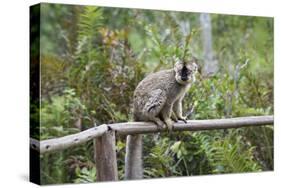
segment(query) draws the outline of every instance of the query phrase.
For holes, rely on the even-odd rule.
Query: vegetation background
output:
[[[184,104],[184,112],[191,111],[190,119],[206,119],[242,116],[273,114],[273,18],[209,14],[95,7],[91,6],[77,6],[53,4],[41,4],[40,48],[41,64],[41,120],[40,135],[31,135],[41,140],[63,136],[81,131],[105,123],[132,121],[131,105],[134,88],[148,73],[172,67],[175,58],[181,57],[186,38],[194,30],[188,47],[189,52],[197,58],[202,68],[201,73],[185,99]],[[225,130],[190,132],[168,134],[146,135],[144,139],[144,158],[145,178],[250,172],[273,170],[273,128],[265,126],[257,128],[244,128]],[[85,145],[41,156],[41,184],[94,182],[96,175],[93,150],[93,143],[90,141]],[[124,169],[125,137],[117,137],[117,146],[119,178],[123,179]]]

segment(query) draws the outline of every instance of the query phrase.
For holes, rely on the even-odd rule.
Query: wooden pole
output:
[[[210,130],[227,129],[232,128],[251,127],[255,127],[265,125],[273,125],[274,121],[274,116],[251,116],[249,117],[240,117],[224,119],[220,119],[198,120],[189,120],[185,123],[181,121],[174,124],[173,131],[195,131]],[[128,122],[124,123],[111,124],[109,125],[111,130],[115,130],[118,135],[124,135],[143,134],[159,132],[164,132],[168,129],[159,129],[154,123],[148,122]]]
[[[30,140],[30,144],[31,148],[40,151],[40,155],[41,154],[49,152],[59,151],[71,147],[78,145],[80,145],[86,142],[102,135],[108,131],[108,126],[104,124],[97,127],[94,127],[84,131],[75,134],[69,135],[63,137],[50,139],[38,142],[37,140],[31,138]]]
[[[159,130],[155,124],[151,122],[127,122],[123,123],[118,123],[105,125],[101,125],[76,134],[65,136],[60,138],[56,138],[40,141],[30,138],[30,146],[31,148],[40,152],[40,154],[61,150],[78,145],[82,144],[90,140],[101,136],[112,130],[121,135],[126,135],[143,134],[160,132],[167,131],[166,129]],[[187,123],[179,122],[174,124],[173,131],[198,131],[207,130],[226,129],[233,128],[250,127],[254,127],[266,125],[273,125],[274,121],[273,115],[266,116],[239,117],[236,118],[222,119],[196,120],[188,120]]]
[[[109,131],[107,132],[101,136],[94,139],[95,153],[95,158],[97,174],[97,181],[117,181],[118,179],[117,162],[116,158],[115,137],[115,131]]]

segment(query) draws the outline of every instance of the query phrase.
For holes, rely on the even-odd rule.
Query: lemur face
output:
[[[183,63],[182,61],[179,61],[175,64],[174,68],[176,81],[181,84],[187,84],[192,82],[194,77],[194,74],[197,70],[197,66],[195,62],[193,62]]]
[[[191,73],[191,70],[189,69],[184,65],[182,69],[181,70],[181,74],[180,74],[182,82],[183,81],[188,81],[189,77]]]

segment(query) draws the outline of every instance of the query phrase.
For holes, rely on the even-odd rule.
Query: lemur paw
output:
[[[175,116],[171,116],[172,121],[177,122],[178,120],[179,119]]]
[[[186,124],[187,122],[187,117],[185,116],[181,117],[178,117],[178,120],[181,120],[185,122]]]

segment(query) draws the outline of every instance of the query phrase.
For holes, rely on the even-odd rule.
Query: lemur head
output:
[[[187,62],[185,62],[178,60],[175,64],[174,66],[175,76],[176,81],[180,84],[185,85],[190,83],[194,81],[195,81],[195,74],[197,71],[198,67],[194,60]]]

